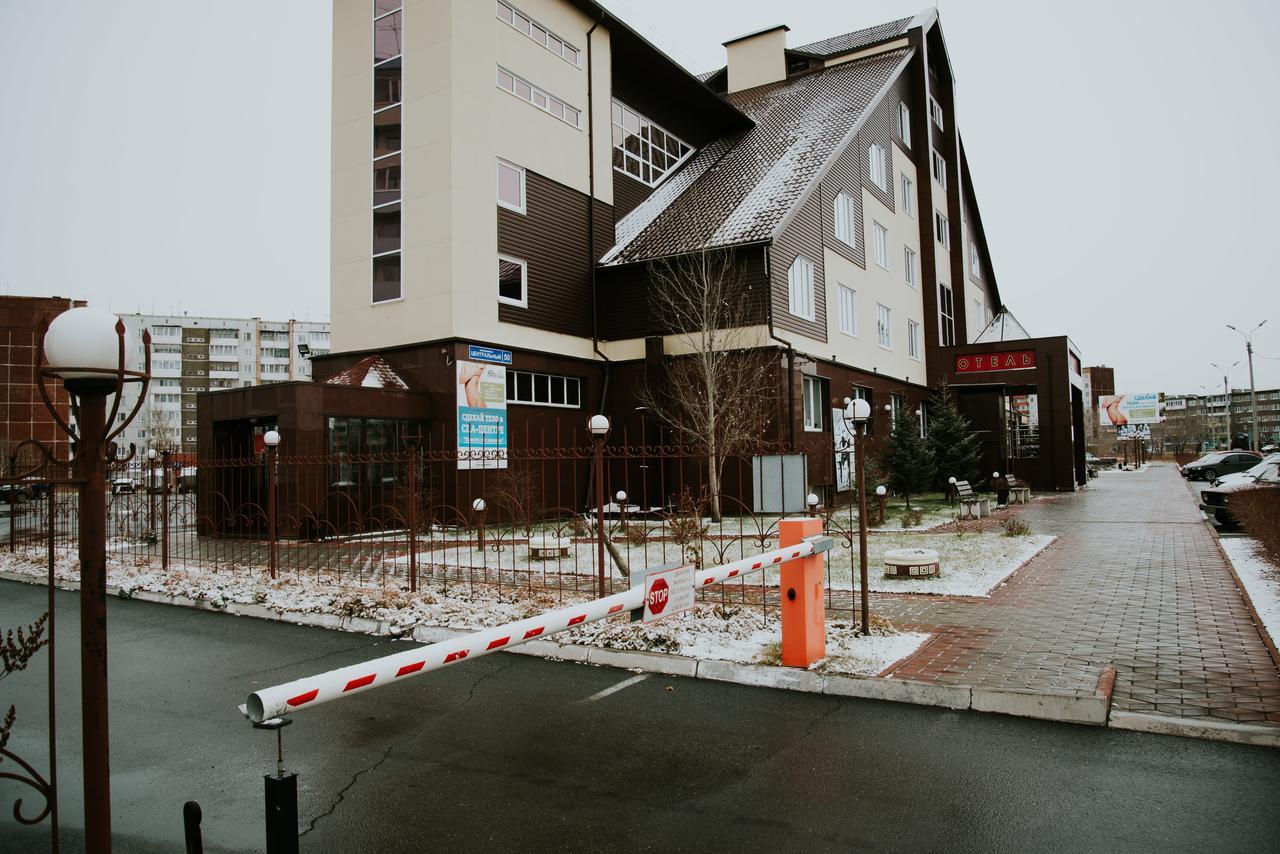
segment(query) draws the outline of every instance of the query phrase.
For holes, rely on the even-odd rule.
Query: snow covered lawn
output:
[[[1055,537],[1040,535],[1009,537],[997,532],[976,533],[902,534],[879,534],[868,538],[869,589],[876,592],[919,593],[985,597],[1023,564],[1054,541]],[[938,551],[941,564],[941,577],[934,579],[906,579],[884,578],[884,551],[898,548],[924,548]],[[831,588],[839,590],[853,589],[858,556],[856,540],[852,550],[837,549],[827,554],[831,560]]]
[[[1230,559],[1252,603],[1273,643],[1280,644],[1280,569],[1268,561],[1257,548],[1256,540],[1249,538],[1233,537],[1220,539],[1220,544]]]
[[[398,579],[374,578],[361,585],[342,584],[305,575],[283,575],[273,582],[263,571],[218,572],[204,567],[175,567],[166,572],[146,559],[123,560],[108,556],[108,586],[120,589],[122,597],[140,591],[183,597],[219,608],[231,603],[260,605],[270,610],[364,618],[389,623],[394,634],[409,634],[417,626],[475,630],[529,617],[574,602],[576,597],[545,590],[452,583],[447,590],[437,586],[411,594],[398,588]],[[704,659],[777,664],[781,630],[777,611],[772,609],[767,622],[759,607],[699,605],[692,611],[650,624],[630,623],[627,615],[574,629],[553,637],[560,643],[669,653]],[[920,647],[930,636],[922,633],[898,633],[889,623],[873,619],[872,636],[860,637],[849,622],[828,622],[828,657],[815,668],[840,673],[872,677]],[[0,571],[43,578],[48,574],[44,550],[29,549],[0,555]],[[54,568],[59,581],[79,581],[79,567],[75,554],[62,550]]]

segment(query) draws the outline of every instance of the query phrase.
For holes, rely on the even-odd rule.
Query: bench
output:
[[[1009,476],[1005,479],[1008,485],[1010,503],[1020,503],[1024,504],[1029,503],[1030,497],[1030,488],[1023,482],[1013,476]]]
[[[979,497],[974,494],[971,484],[967,481],[958,480],[955,484],[956,495],[959,500],[961,509],[960,518],[977,519],[990,514],[990,500],[985,497]]]

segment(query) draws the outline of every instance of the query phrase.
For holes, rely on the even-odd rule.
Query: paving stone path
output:
[[[1154,714],[1280,724],[1280,677],[1211,533],[1174,466],[1154,464],[1143,473],[1105,472],[1080,494],[1031,506],[1023,516],[1035,532],[1055,534],[1060,538],[985,600],[873,595],[872,611],[886,615],[899,627],[936,632],[938,637],[894,670],[894,677],[953,684],[1085,694],[1093,693],[1102,667],[1111,662],[1118,668],[1112,708]]]

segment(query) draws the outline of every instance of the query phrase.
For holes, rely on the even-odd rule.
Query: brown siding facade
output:
[[[825,342],[827,323],[826,315],[823,240],[825,210],[821,193],[815,192],[797,209],[794,216],[772,245],[770,253],[770,277],[772,293],[772,317],[774,326]],[[815,319],[811,321],[791,314],[789,310],[788,272],[797,256],[803,256],[814,264],[814,299]]]

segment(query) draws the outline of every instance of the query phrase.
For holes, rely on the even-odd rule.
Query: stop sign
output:
[[[670,593],[667,581],[663,578],[657,578],[653,582],[648,594],[647,602],[649,611],[654,615],[660,614],[666,606],[668,602]]]

